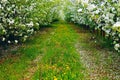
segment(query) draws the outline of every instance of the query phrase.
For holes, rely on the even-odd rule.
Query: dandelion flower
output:
[[[57,76],[54,76],[54,80],[59,80],[55,77]]]

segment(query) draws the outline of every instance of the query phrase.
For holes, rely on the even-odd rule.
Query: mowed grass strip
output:
[[[76,51],[75,46],[75,44],[78,39],[78,34],[73,30],[69,24],[65,23],[57,23],[59,24],[54,24],[52,25],[56,27],[55,32],[50,33],[53,35],[48,39],[48,42],[46,44],[47,48],[46,49],[46,53],[44,53],[44,55],[40,64],[39,63],[39,68],[34,75],[32,79],[33,80],[83,80],[84,78],[84,73],[83,75],[84,67],[83,69],[81,62],[80,64],[80,59],[79,55]]]
[[[46,50],[45,50],[46,45],[45,45],[47,38],[49,38],[51,34],[50,33],[55,29],[51,27],[52,28],[48,27],[50,28],[44,28],[39,32],[36,33],[38,34],[33,35],[33,37],[21,46],[19,49],[15,50],[13,49],[10,53],[9,51],[10,56],[4,59],[4,62],[3,60],[1,64],[0,62],[0,80],[18,80],[22,79],[23,80],[24,76],[24,74],[25,76],[27,72],[28,74],[28,70],[29,68],[34,66],[38,64],[32,64],[32,61],[37,57],[43,54],[43,52],[44,54]],[[44,46],[44,50],[43,48]]]

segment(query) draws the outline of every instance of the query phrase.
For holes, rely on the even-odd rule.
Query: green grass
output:
[[[50,27],[48,27],[44,29],[36,34],[29,40],[24,44],[21,46],[20,46],[18,50],[13,50],[9,52],[11,55],[5,59],[1,64],[0,62],[0,80],[19,80],[27,79],[26,76],[26,74],[33,73],[28,70],[34,67],[36,68],[36,64],[38,67],[37,71],[36,69],[34,75],[30,75],[28,80],[37,80],[41,79],[46,80],[82,80],[84,77],[84,73],[83,75],[84,68],[83,68],[81,63],[80,62],[79,54],[77,53],[75,48],[75,44],[78,38],[78,36],[76,32],[71,28],[69,24],[63,23],[55,23]],[[33,64],[32,65],[33,61],[39,56],[43,56],[40,58],[42,59],[37,62]]]
[[[33,36],[35,37],[31,37],[31,39],[21,46],[18,50],[14,50],[9,52],[10,55],[4,60],[2,61],[4,62],[0,63],[0,80],[18,80],[23,78],[26,73],[28,68],[32,66],[31,62],[38,56],[44,53],[45,50],[41,49],[46,46],[44,46],[45,44],[45,40],[50,36],[50,32],[52,32],[52,29],[51,30],[50,28],[45,30],[46,32],[46,34],[40,34],[44,31],[36,32],[38,33]]]
[[[65,24],[58,24],[52,25],[56,27],[54,34],[51,36],[46,44],[47,45],[47,49],[46,49],[47,51],[43,57],[40,65],[39,66],[39,70],[34,74],[33,79],[34,80],[40,79],[47,80],[82,80],[84,77],[83,73],[82,73],[84,69],[81,64],[80,61],[79,55],[76,51],[75,47],[74,47],[78,37],[77,33],[75,33],[75,32],[70,26],[70,25],[63,23]]]
[[[0,80],[90,80],[91,78],[91,74],[97,74],[98,73],[97,80],[108,80],[112,78],[107,75],[110,74],[115,75],[114,73],[110,72],[108,72],[112,70],[111,68],[112,66],[114,71],[114,65],[116,69],[118,65],[119,67],[119,63],[116,61],[119,61],[119,57],[115,54],[114,55],[115,52],[111,50],[111,51],[103,45],[104,41],[95,39],[90,38],[94,36],[89,32],[89,31],[72,24],[70,24],[63,22],[53,23],[50,27],[43,28],[38,32],[31,37],[27,42],[20,46],[17,50],[13,49],[12,51],[8,51],[9,54],[7,58],[4,58],[0,60]],[[86,65],[90,66],[89,67],[89,68],[85,66]],[[100,66],[104,67],[102,70]],[[81,52],[82,53],[77,52],[80,50]],[[92,79],[93,78],[95,77],[92,75]],[[107,47],[110,46],[106,44]],[[83,52],[85,53],[83,55],[82,52]],[[98,72],[94,73],[94,71]],[[120,72],[115,71],[118,73]],[[92,66],[91,64],[92,61]]]

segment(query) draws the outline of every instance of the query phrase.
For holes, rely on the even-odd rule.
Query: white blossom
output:
[[[105,31],[108,35],[110,32],[110,30],[105,30]]]
[[[81,12],[82,12],[82,9],[81,8],[76,11]]]
[[[115,44],[114,48],[116,49],[114,50],[118,50],[120,47],[120,45],[119,44]]]
[[[11,42],[9,39],[8,41],[9,45]]]
[[[4,32],[2,33],[6,33],[6,30],[5,29],[1,30]]]
[[[99,14],[100,10],[96,10],[95,13],[95,14]]]
[[[120,22],[116,22],[113,26],[114,27],[120,27]]]
[[[9,24],[13,24],[14,22],[14,20],[12,19],[8,19]]]
[[[5,41],[5,38],[3,36],[2,41]]]
[[[34,25],[32,21],[26,25],[29,27],[33,27]]]
[[[5,3],[7,2],[7,0],[3,0],[0,2]]]
[[[93,4],[89,4],[87,8],[90,12],[91,11],[97,7]]]
[[[120,34],[117,35],[120,37]]]
[[[1,10],[2,6],[0,3],[0,8]]]
[[[18,40],[15,40],[16,45],[18,42]]]
[[[26,36],[25,34],[24,38],[28,38],[27,34]]]

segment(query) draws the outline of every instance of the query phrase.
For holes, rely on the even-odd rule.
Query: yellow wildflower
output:
[[[54,80],[59,80],[55,77],[57,76],[54,76]]]

